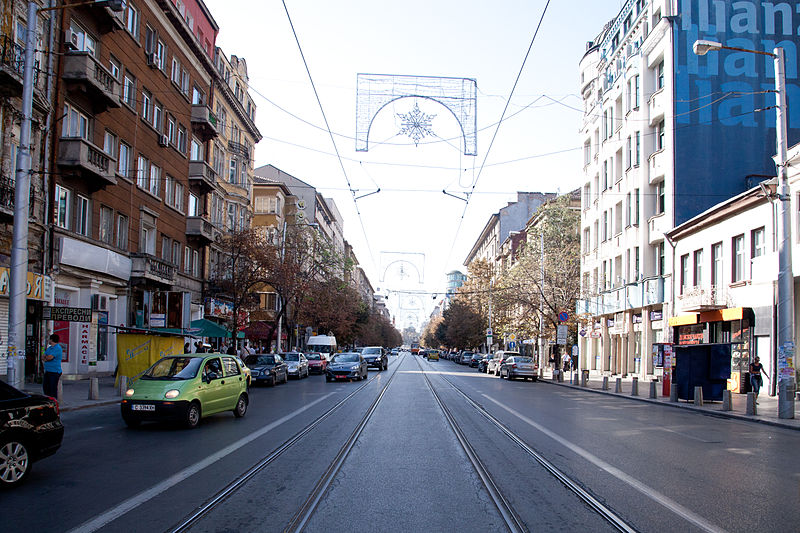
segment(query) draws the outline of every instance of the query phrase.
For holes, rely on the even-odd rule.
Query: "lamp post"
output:
[[[776,103],[776,133],[778,181],[777,192],[779,204],[779,214],[777,218],[778,258],[777,310],[778,416],[782,419],[794,418],[794,396],[796,385],[793,361],[794,351],[794,319],[792,254],[790,232],[791,223],[790,204],[790,194],[787,173],[787,129],[784,50],[779,47],[774,48],[773,53],[727,46],[715,41],[699,40],[693,44],[694,54],[704,55],[708,52],[725,49],[768,56],[774,59]]]

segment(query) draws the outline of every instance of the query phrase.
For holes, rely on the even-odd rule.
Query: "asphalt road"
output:
[[[275,387],[252,389],[248,415],[241,420],[225,413],[205,419],[195,431],[148,423],[133,431],[122,423],[117,405],[63,413],[66,430],[63,446],[56,455],[37,463],[24,486],[0,492],[2,531],[168,531],[245,472],[347,396],[352,397],[192,526],[192,531],[281,531],[289,524],[384,388],[380,401],[303,526],[308,531],[504,531],[505,526],[483,483],[456,439],[423,376],[423,370],[516,515],[530,531],[612,531],[607,522],[485,419],[454,386],[480,405],[576,483],[618,514],[632,528],[641,531],[796,531],[800,520],[800,468],[795,458],[800,432],[715,417],[540,383],[500,380],[448,361],[430,362],[410,356],[392,358],[388,372],[371,371],[368,383],[326,383],[321,375]]]

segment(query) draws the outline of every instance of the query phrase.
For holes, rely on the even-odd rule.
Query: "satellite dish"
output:
[[[305,201],[302,199],[298,199],[296,203],[297,208],[301,210],[304,210],[305,208]]]

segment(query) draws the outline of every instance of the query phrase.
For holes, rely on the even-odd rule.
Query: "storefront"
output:
[[[27,281],[25,353],[26,354],[25,371],[26,377],[39,374],[38,363],[38,356],[44,343],[43,336],[45,332],[42,326],[42,306],[53,298],[53,283],[50,277],[37,273],[27,272]],[[0,375],[7,375],[7,370],[9,303],[10,275],[8,267],[0,267],[0,328]]]

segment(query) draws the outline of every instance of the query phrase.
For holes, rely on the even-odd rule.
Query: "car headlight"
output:
[[[180,391],[176,389],[171,389],[165,393],[165,398],[169,399],[173,399],[177,397],[180,393]]]
[[[130,388],[128,389],[127,389],[125,393],[126,397],[130,397],[134,395],[135,392],[134,389]]]

